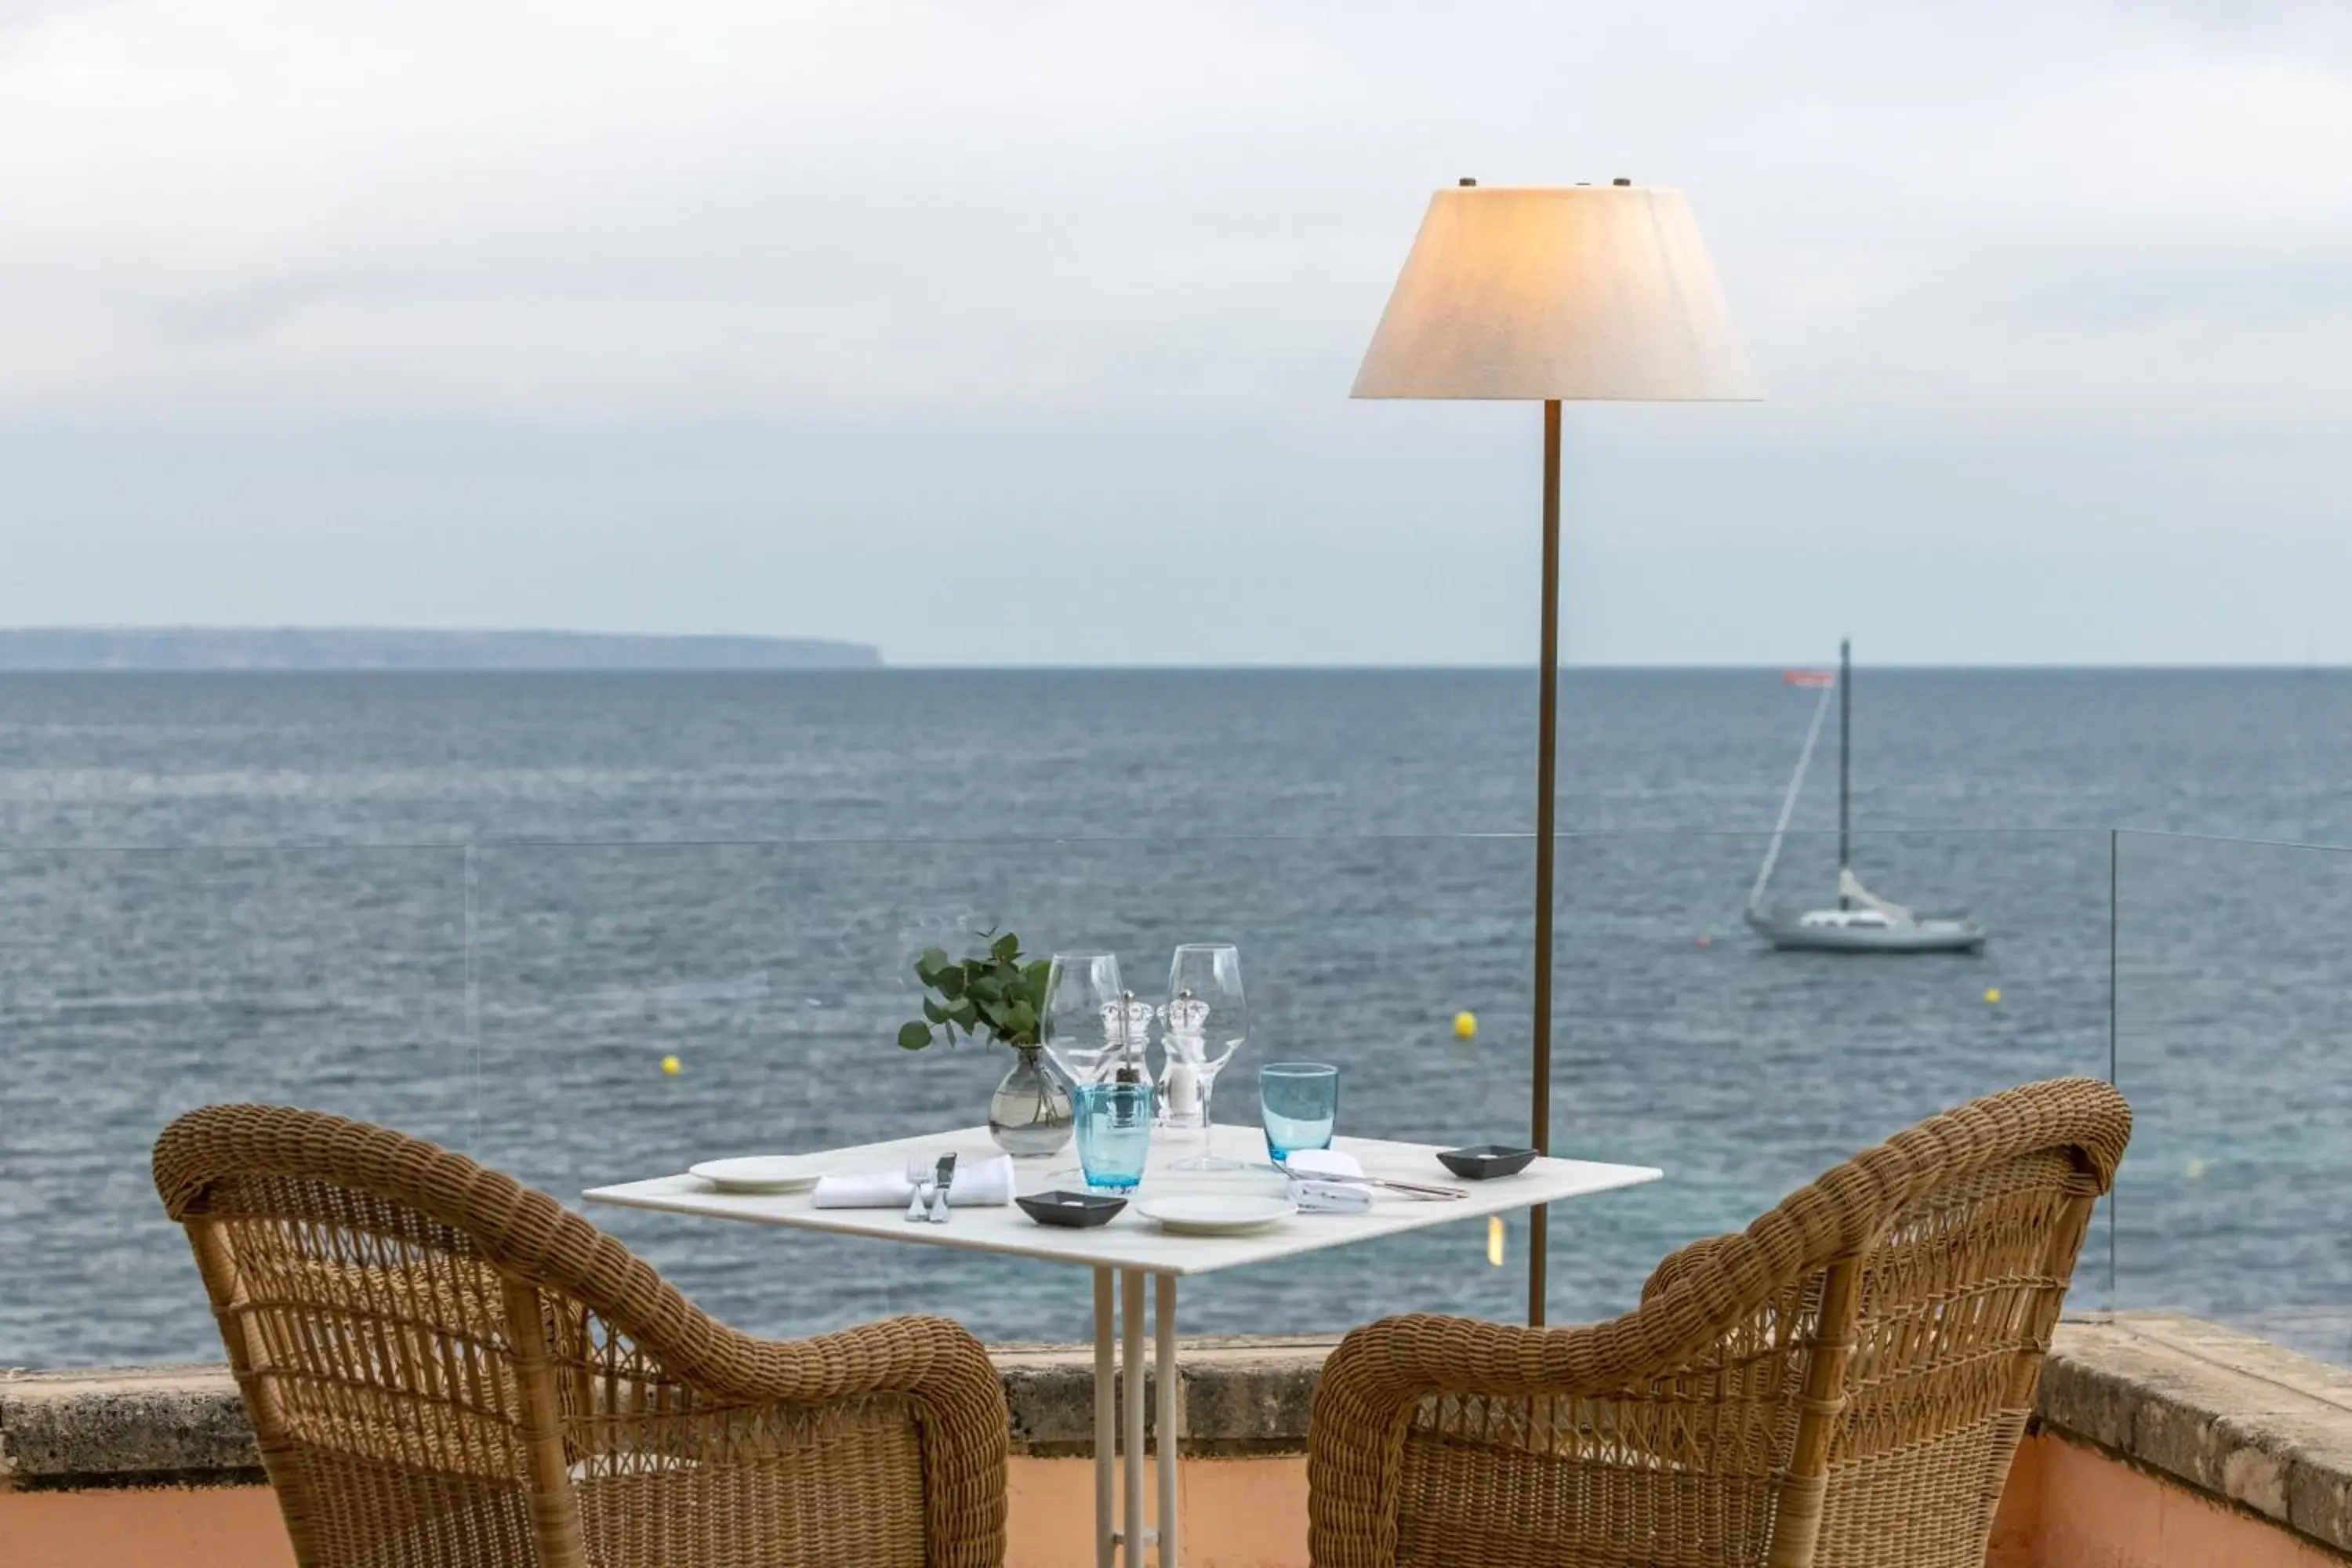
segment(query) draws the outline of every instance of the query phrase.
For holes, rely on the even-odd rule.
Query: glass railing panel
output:
[[[1527,1136],[1532,840],[1510,837],[687,844],[495,844],[466,848],[17,853],[0,858],[11,910],[0,1024],[9,1091],[0,1106],[0,1233],[31,1267],[0,1278],[0,1355],[19,1365],[213,1355],[201,1295],[147,1184],[147,1151],[160,1125],[186,1105],[241,1098],[310,1103],[447,1142],[558,1195],[728,1152],[821,1147],[977,1122],[1008,1058],[992,1050],[899,1052],[892,1037],[918,1011],[911,955],[992,927],[1017,930],[1035,951],[1099,943],[1120,952],[1136,991],[1156,1000],[1173,943],[1207,936],[1243,945],[1255,1026],[1216,1099],[1222,1122],[1254,1124],[1255,1068],[1284,1056],[1341,1063],[1347,1130],[1444,1144]],[[1661,1256],[1691,1238],[1736,1227],[1853,1151],[1943,1106],[2022,1079],[2105,1067],[2106,834],[1872,834],[1855,857],[1881,892],[1972,906],[1992,929],[1981,957],[1889,960],[1773,952],[1740,922],[1762,835],[1580,835],[1560,845],[1553,1131],[1559,1152],[1663,1166],[1664,1183],[1561,1207],[1555,1220],[1549,1310],[1556,1322],[1622,1311]],[[759,1332],[801,1332],[903,1310],[948,1310],[996,1340],[1080,1338],[1087,1310],[1081,1284],[1037,1266],[598,1209],[592,1213],[722,1317]],[[1525,1310],[1526,1223],[1514,1216],[1496,1268],[1483,1221],[1207,1280],[1186,1290],[1187,1331],[1331,1331],[1391,1310],[1444,1310],[1508,1321]],[[1827,836],[1802,835],[1784,847],[1780,902],[1825,902],[1835,854]]]
[[[2064,1075],[2106,1076],[2108,837],[2105,833],[1983,831],[1855,834],[1853,861],[1875,893],[1915,902],[1916,912],[1966,910],[1987,932],[1980,952],[1780,952],[1748,925],[1741,914],[1768,842],[1764,835],[1593,835],[1562,841],[1559,890],[1553,1139],[1559,1151],[1657,1165],[1667,1179],[1601,1204],[1556,1213],[1548,1302],[1555,1321],[1620,1310],[1664,1252],[1699,1237],[1741,1228],[1791,1191],[1863,1148],[1934,1112],[2013,1084]],[[1766,902],[1787,915],[1837,907],[1836,835],[1804,833],[1785,841]],[[2084,1245],[2074,1301],[2096,1306],[2106,1295],[2105,1215]]]
[[[893,1037],[919,1009],[910,961],[927,944],[964,952],[985,929],[1014,930],[1037,952],[1100,944],[1119,952],[1139,995],[1163,997],[1169,952],[1181,939],[1229,939],[1242,945],[1252,1012],[1252,1037],[1219,1084],[1218,1121],[1254,1124],[1255,1068],[1280,1057],[1332,1058],[1347,1068],[1346,1126],[1452,1144],[1523,1132],[1525,1033],[1465,1045],[1452,1037],[1456,1011],[1525,1016],[1526,841],[1452,839],[499,847],[479,853],[479,953],[488,1151],[493,1162],[569,1199],[595,1183],[673,1172],[712,1154],[831,1146],[978,1123],[1008,1056],[970,1047],[903,1053]],[[803,1332],[896,1310],[949,1310],[992,1339],[1082,1339],[1087,1325],[1085,1283],[1038,1265],[600,1209],[590,1211],[716,1312],[759,1332]],[[1491,1268],[1480,1225],[1203,1281],[1185,1293],[1187,1331],[1321,1331],[1413,1306],[1508,1316],[1524,1295],[1517,1258]]]
[[[457,849],[257,849],[0,852],[0,1365],[57,1366],[218,1358],[220,1347],[183,1238],[163,1214],[149,1174],[152,1142],[172,1117],[196,1105],[240,1100],[320,1106],[465,1148],[473,1141],[475,1075],[466,1015],[464,851]]]
[[[2340,1224],[2344,1194],[2352,1189],[2352,1080],[2341,1065],[2352,1013],[2343,977],[2344,932],[2352,929],[2352,849],[2132,832],[2119,835],[2118,1081],[2135,1109],[2134,1140],[2117,1191],[2118,1301],[2126,1306],[2179,1310],[2232,1323],[2343,1364],[2352,1364],[2352,1247]]]
[[[982,929],[1014,929],[1035,949],[1100,944],[1120,952],[1138,992],[1156,996],[1174,942],[1213,935],[1242,943],[1254,1010],[1253,1037],[1217,1098],[1221,1121],[1252,1122],[1255,1065],[1298,1055],[1341,1062],[1349,1129],[1440,1143],[1526,1137],[1531,841],[1504,837],[650,846],[498,846],[478,854],[482,1019],[491,1160],[567,1197],[597,1182],[677,1170],[710,1153],[832,1145],[976,1121],[1006,1058],[996,1053],[898,1053],[890,1037],[918,1008],[908,965],[924,944],[958,948]],[[1661,1256],[1689,1239],[1738,1226],[1840,1159],[1934,1110],[2016,1081],[2105,1069],[2106,835],[1876,835],[1865,841],[1883,884],[1974,905],[1995,928],[1985,954],[1911,959],[1774,952],[1739,920],[1763,836],[1583,836],[1561,847],[1554,1128],[1559,1152],[1664,1167],[1666,1182],[1559,1210],[1549,1307],[1555,1321],[1622,1311]],[[995,1338],[1076,1337],[1085,1330],[1084,1298],[1034,1267],[594,1210],[713,1309],[767,1332],[801,1331],[915,1305],[956,1311]],[[1434,1309],[1509,1320],[1524,1311],[1525,1221],[1514,1217],[1496,1268],[1483,1222],[1204,1281],[1187,1291],[1186,1325],[1202,1331],[1333,1331],[1386,1311]],[[1792,868],[1835,861],[1831,841],[1808,836],[1783,851]],[[1480,1020],[1468,1040],[1452,1027],[1464,1010]]]

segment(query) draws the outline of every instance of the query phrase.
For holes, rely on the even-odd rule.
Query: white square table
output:
[[[769,1195],[728,1194],[684,1173],[589,1189],[584,1202],[1032,1258],[1089,1268],[1094,1277],[1095,1370],[1095,1461],[1097,1568],[1110,1568],[1124,1540],[1128,1568],[1142,1568],[1142,1544],[1157,1538],[1159,1568],[1175,1568],[1177,1557],[1176,1279],[1635,1185],[1661,1178],[1659,1169],[1540,1157],[1517,1175],[1482,1183],[1456,1180],[1435,1160],[1435,1146],[1340,1136],[1333,1146],[1354,1156],[1369,1176],[1460,1187],[1463,1199],[1427,1201],[1379,1191],[1369,1213],[1300,1213],[1246,1236],[1204,1237],[1165,1233],[1129,1207],[1103,1226],[1083,1229],[1045,1226],[1013,1205],[954,1207],[947,1224],[908,1223],[902,1208],[814,1209],[807,1193]],[[1285,1179],[1268,1166],[1263,1136],[1255,1128],[1221,1125],[1213,1130],[1215,1153],[1244,1163],[1240,1172],[1171,1172],[1169,1162],[1199,1152],[1194,1139],[1155,1140],[1138,1199],[1189,1193],[1282,1194]],[[828,1151],[828,1163],[840,1172],[901,1172],[910,1152],[933,1157],[952,1151],[967,1164],[999,1154],[984,1126]],[[1146,1530],[1144,1278],[1154,1279],[1157,1310],[1151,1366],[1157,1371],[1159,1530]],[[1126,1387],[1124,1440],[1114,1458],[1113,1277],[1119,1284]],[[1052,1158],[1017,1163],[1015,1178],[1028,1190],[1079,1186],[1077,1178],[1051,1179],[1076,1161],[1073,1147]],[[1114,1500],[1114,1480],[1124,1459],[1124,1525]]]

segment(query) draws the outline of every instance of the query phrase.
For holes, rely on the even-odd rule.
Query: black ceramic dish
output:
[[[1038,1224],[1076,1228],[1094,1227],[1105,1224],[1125,1207],[1128,1200],[1123,1197],[1061,1191],[1016,1197],[1017,1205]]]
[[[1516,1174],[1526,1168],[1536,1156],[1537,1151],[1531,1148],[1489,1144],[1439,1152],[1437,1158],[1453,1173],[1466,1180],[1480,1181]]]

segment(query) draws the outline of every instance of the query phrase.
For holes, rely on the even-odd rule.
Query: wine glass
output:
[[[1131,1031],[1126,1023],[1127,1001],[1116,954],[1107,952],[1055,952],[1050,961],[1045,1015],[1041,1020],[1041,1044],[1047,1058],[1073,1086],[1082,1086],[1101,1079],[1125,1050]]]
[[[1239,1162],[1218,1158],[1213,1152],[1212,1100],[1217,1074],[1247,1037],[1247,1015],[1237,946],[1228,943],[1189,943],[1176,947],[1171,966],[1168,1002],[1162,1009],[1163,1091],[1173,1124],[1189,1125],[1195,1117],[1201,1130],[1199,1156],[1171,1163],[1171,1170],[1226,1171],[1244,1168]]]

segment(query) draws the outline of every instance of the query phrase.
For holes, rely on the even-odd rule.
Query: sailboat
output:
[[[1851,643],[1842,640],[1839,673],[1833,680],[1819,679],[1821,692],[1763,863],[1750,893],[1745,920],[1777,950],[1875,953],[1980,952],[1988,936],[1982,925],[1962,914],[1924,915],[1874,895],[1864,886],[1851,867],[1850,817]],[[1840,698],[1838,906],[1796,912],[1771,910],[1764,901],[1833,692]]]

